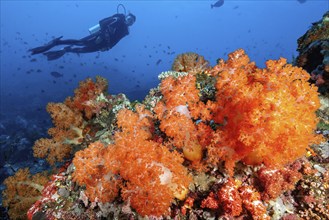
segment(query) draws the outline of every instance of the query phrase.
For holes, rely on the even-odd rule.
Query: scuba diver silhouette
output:
[[[94,26],[89,29],[90,35],[78,40],[72,39],[62,40],[62,36],[54,39],[48,43],[46,45],[30,49],[31,55],[43,53],[46,56],[48,60],[53,60],[57,59],[61,57],[66,53],[74,53],[78,54],[83,53],[87,53],[99,51],[106,51],[110,49],[118,43],[121,39],[129,34],[129,30],[128,27],[132,25],[136,20],[136,16],[130,13],[126,14],[125,8],[121,3],[117,7],[117,13],[110,17],[100,20],[98,24]],[[63,48],[59,50],[53,51],[47,51],[52,48],[59,45],[70,45]],[[124,14],[119,14],[119,7],[122,6],[124,10]]]

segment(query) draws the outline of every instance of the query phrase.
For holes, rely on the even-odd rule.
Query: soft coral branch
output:
[[[25,168],[26,169],[21,169],[16,172],[14,176],[9,177],[5,179],[4,184],[6,188],[3,192],[3,205],[9,208],[9,214],[12,219],[25,219],[27,218],[26,214],[28,210],[34,202],[41,198],[42,192],[44,185],[49,181],[48,176],[44,173],[39,173],[31,176],[29,169]]]
[[[55,127],[49,129],[48,132],[52,138],[42,138],[36,141],[33,147],[34,155],[36,157],[42,158],[46,158],[49,163],[53,165],[57,162],[62,162],[66,158],[70,156],[72,152],[72,148],[70,144],[78,144],[82,142],[82,129],[84,125],[84,121],[80,112],[73,110],[64,104],[62,103],[49,103],[47,106],[47,110],[50,114],[53,120]]]

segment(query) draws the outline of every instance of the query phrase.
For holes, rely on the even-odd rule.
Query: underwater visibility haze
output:
[[[329,100],[325,98],[318,98],[317,86],[321,86],[321,94],[328,98],[329,64],[329,4],[327,0],[282,0],[156,1],[16,1],[2,0],[1,5],[0,112],[0,190],[4,192],[0,200],[0,218],[23,219],[37,216],[41,219],[83,219],[101,217],[109,219],[136,219],[140,216],[189,219],[205,219],[243,216],[247,219],[280,219],[288,216],[329,218],[327,202],[318,202],[329,198],[327,193],[317,197],[304,191],[294,191],[297,184],[311,185],[311,179],[317,183],[329,181],[327,142],[315,165],[311,160],[299,158],[312,151],[307,145],[328,141],[328,113],[315,115],[315,110]],[[89,35],[89,29],[116,13],[133,14],[135,23],[128,25],[129,34],[125,33],[109,50],[103,48],[89,53],[75,52],[72,46],[54,44],[50,51],[67,51],[52,58],[43,54],[46,50],[35,54],[31,49],[46,45],[53,40],[81,39]],[[305,196],[322,210],[311,214],[311,208],[298,202],[297,208],[283,199],[292,199],[293,195]],[[22,198],[15,198],[8,190],[9,186],[18,191],[33,191],[33,196],[23,193]],[[304,35],[312,26],[323,31],[319,34]],[[29,197],[45,199],[36,204],[25,202]],[[25,187],[15,185],[18,181],[35,183]],[[289,198],[282,196],[285,191],[293,192]],[[111,34],[119,28],[115,27],[105,33]],[[44,170],[49,171],[38,176],[31,176]],[[321,173],[315,177],[310,177],[315,170]],[[325,135],[321,139],[312,132],[317,128],[317,135]],[[40,186],[35,192],[27,187]],[[323,128],[315,126],[323,119]],[[101,39],[92,35],[93,43]],[[284,71],[292,73],[286,80]],[[316,50],[321,56],[310,56]],[[271,179],[279,179],[276,187]],[[56,199],[48,195],[56,191]],[[311,75],[312,86],[307,81]],[[57,172],[57,177],[49,177]],[[231,204],[232,196],[236,202]],[[121,146],[130,146],[128,150]],[[140,134],[132,135],[137,130]]]

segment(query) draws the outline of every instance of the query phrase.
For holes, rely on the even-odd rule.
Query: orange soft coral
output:
[[[74,91],[75,95],[72,99],[72,97],[68,97],[64,103],[72,109],[76,109],[83,113],[84,116],[88,119],[89,119],[95,114],[96,114],[99,108],[99,103],[96,103],[96,98],[103,93],[106,93],[108,88],[108,83],[106,79],[102,77],[97,76],[96,78],[96,82],[95,82],[90,78],[88,78],[80,83],[79,87]]]
[[[122,189],[122,195],[124,199],[130,202],[132,207],[136,209],[141,215],[155,215],[157,216],[168,213],[168,209],[174,197],[179,199],[183,199],[187,192],[188,185],[191,179],[187,174],[186,168],[182,165],[183,159],[177,152],[171,152],[165,147],[151,140],[152,137],[150,131],[153,125],[151,116],[151,112],[147,111],[142,105],[137,105],[135,113],[130,110],[121,110],[117,115],[118,125],[123,130],[115,135],[115,141],[114,152],[115,157],[106,161],[117,161],[120,176],[128,182],[127,186]]]
[[[92,144],[87,148],[83,150],[76,153],[73,163],[76,169],[73,175],[73,180],[80,184],[86,186],[86,194],[91,201],[110,202],[118,195],[119,187],[121,180],[115,176],[115,170],[110,166],[106,166],[105,158],[104,156],[107,150],[100,142],[97,142]]]
[[[196,77],[190,74],[188,75],[177,78],[175,78],[171,76],[167,77],[161,81],[160,88],[161,93],[163,94],[166,105],[168,109],[174,108],[180,105],[185,105],[188,103],[196,103],[200,100],[198,95],[199,91],[196,88]]]
[[[199,100],[199,92],[196,87],[196,78],[192,74],[175,79],[174,77],[168,77],[162,80],[160,87],[161,92],[163,95],[163,100],[156,105],[155,111],[159,120],[161,121],[160,128],[169,137],[173,138],[173,142],[176,147],[183,149],[184,156],[191,161],[200,161],[202,154],[202,148],[199,142],[197,132],[197,128],[192,119],[205,118],[203,119],[209,118],[210,113],[205,106],[205,104]],[[203,111],[199,110],[203,108]]]
[[[42,158],[46,158],[49,163],[53,165],[57,162],[62,162],[66,158],[70,156],[71,152],[71,148],[70,144],[77,144],[81,142],[82,137],[82,133],[83,121],[81,113],[71,109],[63,103],[49,103],[47,106],[47,110],[50,114],[53,120],[54,127],[49,129],[48,132],[52,138],[42,138],[36,141],[33,147],[34,155],[36,157]]]
[[[241,160],[248,164],[253,165],[263,163],[267,165],[283,165],[293,161],[305,154],[308,145],[318,140],[313,133],[317,123],[315,111],[319,106],[319,101],[316,88],[308,83],[309,76],[307,72],[299,68],[286,64],[286,60],[282,58],[276,61],[268,61],[265,69],[258,69],[254,63],[250,63],[248,57],[243,50],[238,50],[229,55],[229,59],[225,62],[221,59],[210,73],[218,78],[216,87],[217,91],[216,100],[217,106],[214,110],[214,121],[224,125],[219,140],[215,142],[215,147],[229,149],[231,156],[225,159],[234,167],[234,161]],[[218,155],[210,155],[210,157],[218,157]]]
[[[31,175],[28,168],[24,168],[26,169],[21,169],[16,172],[14,176],[11,176],[4,180],[4,184],[7,188],[2,192],[3,196],[3,205],[9,208],[9,214],[12,219],[27,219],[27,214],[26,216],[27,211],[31,206],[34,202],[41,198],[42,191],[45,185],[49,180],[48,176],[44,173],[40,173],[33,175]]]
[[[99,200],[104,202],[109,200],[114,197],[106,195],[110,192],[118,192],[111,187],[120,185],[122,198],[134,208],[140,215],[152,215],[159,216],[164,214],[168,214],[169,208],[174,198],[184,199],[191,179],[188,175],[186,168],[182,165],[183,159],[178,152],[170,152],[169,149],[152,140],[152,135],[151,130],[153,127],[152,114],[141,105],[136,105],[136,112],[125,109],[120,110],[117,115],[117,121],[118,127],[122,130],[115,134],[115,144],[105,147],[99,143],[95,143],[91,145],[86,149],[77,153],[73,162],[76,167],[74,178],[80,185],[86,185],[87,194],[92,201]],[[119,180],[125,181],[125,184],[112,183]]]

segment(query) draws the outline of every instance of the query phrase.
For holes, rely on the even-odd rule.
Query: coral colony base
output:
[[[160,86],[151,90],[143,102],[131,102],[122,94],[116,96],[107,94],[107,80],[101,77],[82,81],[72,97],[67,98],[63,103],[49,103],[47,109],[53,120],[54,127],[49,129],[50,138],[43,138],[36,141],[33,149],[35,157],[44,158],[54,167],[52,171],[31,175],[28,169],[22,169],[4,181],[7,188],[3,193],[5,206],[9,207],[9,213],[12,219],[55,219],[230,219],[329,219],[328,206],[329,183],[327,134],[317,126],[319,120],[315,111],[321,106],[316,87],[308,82],[310,75],[304,70],[286,63],[284,59],[266,61],[266,68],[260,70],[241,49],[229,54],[227,61],[219,59],[216,66],[210,67],[203,57],[193,53],[178,55],[171,70],[160,74]],[[328,106],[322,105],[319,115],[327,115]],[[328,98],[321,97],[322,103],[328,103]],[[329,125],[321,119],[324,127]]]

